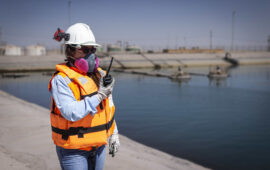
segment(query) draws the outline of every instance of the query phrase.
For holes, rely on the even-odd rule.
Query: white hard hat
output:
[[[100,46],[100,45],[96,43],[94,35],[89,26],[83,23],[77,23],[73,25],[72,25],[67,29],[66,33],[70,35],[70,37],[68,41],[65,41],[65,44],[75,45],[78,47],[82,46],[80,45],[89,46],[93,46],[97,47]]]

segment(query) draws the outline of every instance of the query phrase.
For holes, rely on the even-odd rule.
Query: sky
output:
[[[115,44],[118,40],[126,42],[130,45],[137,45],[144,49],[156,49],[186,47],[192,47],[197,46],[205,48],[209,48],[210,44],[210,31],[212,31],[212,44],[214,48],[219,47],[223,47],[227,48],[231,46],[232,38],[232,14],[235,10],[234,25],[234,45],[239,47],[260,46],[266,46],[268,37],[270,34],[270,0],[136,0],[132,1],[122,0],[71,0],[69,20],[69,9],[68,0],[0,0],[0,18],[1,40],[7,43],[24,47],[29,45],[38,44],[44,45],[48,48],[58,48],[60,44],[52,39],[54,33],[58,27],[65,30],[72,24],[80,22],[88,24],[91,28],[96,38],[97,42],[105,46],[108,44]]]

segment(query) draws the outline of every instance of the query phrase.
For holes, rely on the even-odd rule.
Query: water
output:
[[[214,169],[270,169],[270,157],[268,153],[270,148],[270,66],[244,66],[231,70],[230,77],[224,80],[210,80],[206,77],[193,76],[191,80],[187,82],[173,82],[165,78],[161,78],[133,75],[129,74],[115,73],[116,81],[114,92],[114,101],[117,107],[116,112],[116,116],[119,132],[137,141],[179,157],[184,158]],[[47,87],[50,76],[44,76],[40,73],[32,73],[27,77],[13,79],[9,78],[2,78],[0,84],[0,89],[4,90],[14,95],[45,107],[49,108],[50,98]],[[208,73],[208,68],[191,68],[189,72]]]

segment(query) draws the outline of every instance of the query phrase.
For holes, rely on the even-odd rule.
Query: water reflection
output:
[[[43,77],[44,76],[46,76],[53,77],[51,76],[55,73],[53,72],[42,72]]]
[[[1,78],[6,79],[14,79],[18,78],[29,77],[30,75],[29,74],[19,73],[2,73],[1,76]]]
[[[175,82],[178,83],[179,87],[183,87],[181,86],[186,85],[189,83],[190,79],[171,79],[171,82]]]
[[[139,75],[136,77],[136,81],[139,82],[143,81],[146,77],[147,76]]]
[[[212,87],[226,87],[227,85],[227,78],[209,78],[209,86]]]

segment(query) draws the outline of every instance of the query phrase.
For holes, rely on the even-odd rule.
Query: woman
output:
[[[65,45],[66,63],[56,65],[56,71],[49,84],[49,90],[52,96],[51,115],[52,139],[56,145],[56,149],[62,170],[85,170],[92,169],[99,170],[103,169],[105,160],[105,146],[109,139],[109,151],[113,154],[118,151],[120,145],[116,123],[114,119],[114,113],[115,109],[111,95],[114,83],[114,80],[111,76],[105,77],[105,72],[98,67],[99,62],[95,55],[95,50],[99,45],[96,43],[95,38],[89,26],[82,23],[78,23],[69,27],[65,33],[60,29],[55,33],[54,38],[58,41],[65,40]]]

